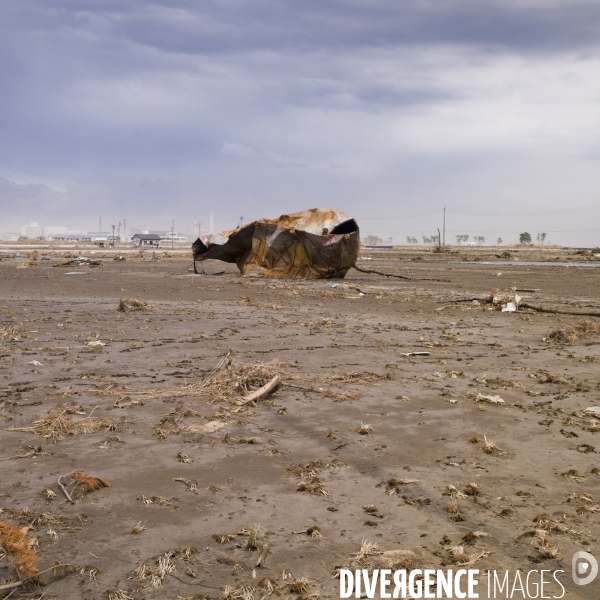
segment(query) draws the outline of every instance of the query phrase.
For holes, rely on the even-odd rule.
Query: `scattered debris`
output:
[[[505,401],[501,397],[497,395],[491,396],[493,395],[488,395],[478,394],[475,400],[477,402],[483,402],[491,404],[504,405]]]
[[[117,308],[117,311],[126,313],[131,312],[141,312],[153,309],[147,302],[132,298],[124,298],[126,299],[121,299]]]

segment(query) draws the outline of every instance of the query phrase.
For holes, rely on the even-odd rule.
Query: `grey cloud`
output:
[[[22,0],[3,4],[0,13],[0,111],[0,204],[17,225],[32,209],[50,215],[79,215],[83,221],[99,211],[143,216],[148,226],[195,214],[206,221],[209,206],[217,206],[226,227],[251,205],[255,217],[322,204],[337,204],[350,211],[368,204],[370,212],[385,214],[402,203],[429,207],[447,201],[481,203],[493,181],[494,201],[520,203],[543,188],[550,196],[549,202],[561,202],[559,182],[577,180],[583,204],[599,183],[590,157],[597,151],[593,115],[586,112],[600,100],[593,85],[598,60],[600,5],[597,1],[529,0],[360,0],[253,1],[225,0]],[[551,155],[553,186],[543,187],[546,153]],[[66,192],[47,184],[19,184],[14,181],[65,181]],[[516,200],[510,200],[513,186],[522,189]]]

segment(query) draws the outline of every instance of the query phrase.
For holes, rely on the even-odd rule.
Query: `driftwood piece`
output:
[[[63,492],[67,499],[71,504],[75,504],[75,501],[74,501],[64,485],[63,486],[62,479],[64,475],[60,475],[58,479],[58,485],[62,492]]]
[[[491,296],[480,297],[473,296],[473,297],[454,299],[450,299],[442,301],[445,302],[456,303],[469,302],[477,301],[480,302],[492,302],[492,299],[493,300]]]
[[[379,271],[370,269],[364,269],[354,265],[353,268],[358,271],[364,273],[381,275],[387,277],[393,277],[409,281],[414,281],[411,277],[404,276],[396,274],[392,274]]]
[[[581,312],[547,308],[541,306],[537,306],[522,302],[519,304],[519,308],[527,308],[539,312],[555,314],[560,314],[576,316],[583,316],[600,317],[600,312],[595,312],[591,311],[587,312]]]
[[[264,563],[269,550],[269,547],[267,543],[264,543],[263,545],[256,564],[254,568],[264,566]]]
[[[237,405],[242,405],[250,403],[270,393],[281,383],[281,379],[280,375],[276,375],[266,384],[257,390],[246,396],[243,399],[236,402]]]

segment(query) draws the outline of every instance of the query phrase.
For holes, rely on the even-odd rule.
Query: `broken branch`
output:
[[[379,271],[370,269],[364,269],[357,266],[353,264],[353,268],[358,271],[364,273],[381,275],[387,277],[393,277],[410,281],[414,280],[410,277],[404,276],[396,274],[392,274]]]
[[[61,480],[64,475],[60,475],[58,479],[58,485],[62,492],[63,492],[67,499],[71,504],[75,504],[75,501],[74,501],[64,485],[63,484]]]
[[[600,317],[600,312],[592,312],[594,311],[587,312],[565,311],[567,310],[553,309],[545,308],[541,306],[537,306],[522,302],[519,304],[519,308],[527,308],[539,312],[555,314],[561,314],[577,316],[583,316]]]
[[[275,375],[269,382],[257,390],[246,396],[235,404],[242,405],[253,402],[261,397],[270,393],[280,384],[281,380],[280,375]]]

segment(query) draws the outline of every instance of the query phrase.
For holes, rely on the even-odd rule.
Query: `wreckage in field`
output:
[[[196,272],[196,261],[215,259],[236,264],[243,274],[253,269],[272,277],[343,278],[356,261],[360,246],[358,225],[354,219],[338,210],[317,208],[280,216],[275,219],[260,219],[236,229],[197,239],[193,245],[194,267]]]

